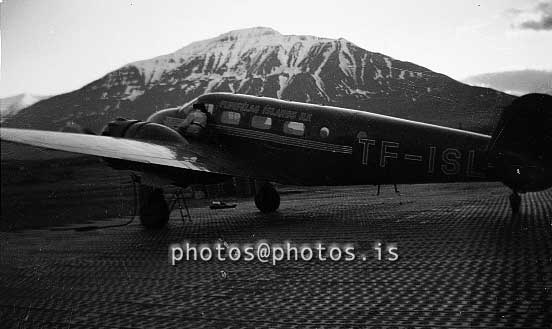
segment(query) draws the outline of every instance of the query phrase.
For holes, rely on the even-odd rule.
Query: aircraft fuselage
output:
[[[273,180],[278,182],[301,185],[338,185],[445,182],[490,180],[486,155],[491,136],[354,110],[293,102],[261,97],[221,93],[214,93],[201,96],[195,100],[194,104],[203,104],[210,114],[207,129],[213,137],[209,142],[264,169],[274,175]],[[167,125],[178,123],[178,112],[164,118]]]

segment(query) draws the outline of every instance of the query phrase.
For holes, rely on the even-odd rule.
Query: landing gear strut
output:
[[[521,198],[519,194],[514,190],[510,197],[509,196],[510,204],[512,210],[512,214],[515,215],[519,214],[520,207],[521,203]]]
[[[268,213],[276,211],[279,207],[280,203],[280,198],[279,194],[273,186],[269,183],[263,183],[257,188],[257,192],[254,199],[256,207],[263,213]]]
[[[152,229],[159,229],[164,227],[167,223],[169,219],[169,209],[162,190],[161,188],[157,188],[145,185],[140,185],[140,222],[145,228]]]

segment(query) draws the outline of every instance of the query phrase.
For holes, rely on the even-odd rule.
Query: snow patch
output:
[[[344,39],[340,39],[340,45],[341,50],[338,55],[339,55],[339,66],[343,72],[348,76],[352,77],[356,84],[358,84],[357,79],[355,72],[357,65],[355,61],[354,57],[349,50],[348,46],[348,42]]]
[[[366,90],[354,89],[355,90],[351,90],[351,94],[357,94],[362,95],[368,98],[370,98],[370,95],[375,94],[375,92],[371,92]]]
[[[379,80],[377,79],[383,78],[383,77],[382,73],[380,69],[376,67],[375,69],[376,69],[373,80]],[[381,80],[380,83],[381,85]]]
[[[129,95],[121,99],[133,101],[140,96],[144,94],[144,91],[136,88],[130,90],[130,92],[129,93],[129,88],[134,88],[130,86],[127,86],[127,89],[124,93]]]
[[[289,78],[281,74],[280,74],[278,78],[279,80],[279,89],[277,92],[277,97],[280,98],[281,98],[283,92],[287,87],[288,83],[291,78],[291,75]]]
[[[392,63],[390,58],[388,57],[384,57],[384,60],[388,68],[389,72],[388,76],[386,77],[391,78],[392,78]]]
[[[212,76],[211,74],[211,78],[209,81],[205,90],[205,93],[207,93],[211,91],[214,87],[219,85],[222,80],[222,76],[221,76],[217,74],[213,74]]]
[[[325,93],[324,88],[325,90],[324,84],[321,78],[320,77],[320,73],[322,69],[326,64],[328,60],[330,55],[335,51],[335,44],[332,42],[329,50],[326,50],[323,54],[324,58],[322,62],[316,70],[312,75],[315,80],[316,85],[323,94],[326,99],[329,100],[329,96]]]
[[[312,47],[319,44],[333,42],[331,39],[307,36],[283,35],[272,29],[259,27],[250,29],[232,31],[211,39],[191,43],[173,53],[130,64],[138,69],[142,75],[146,84],[152,84],[158,81],[165,74],[182,65],[186,65],[195,59],[201,59],[203,64],[203,74],[208,75],[205,71],[210,61],[213,64],[211,70],[215,71],[223,67],[234,76],[241,78],[247,76],[247,69],[243,63],[263,63],[267,57],[275,53],[282,66],[273,70],[272,74],[277,74],[286,70],[289,57],[293,55],[292,67],[299,71],[298,65],[307,57]]]

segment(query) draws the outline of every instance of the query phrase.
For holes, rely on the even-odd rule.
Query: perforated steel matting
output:
[[[0,234],[0,328],[243,328],[318,328],[413,327],[552,328],[552,191],[523,195],[522,216],[511,218],[508,202],[508,190],[498,184],[400,185],[401,195],[396,195],[391,187],[383,187],[381,196],[375,196],[376,187],[321,188],[283,195],[279,214],[261,215],[250,200],[240,202],[235,209],[213,210],[206,208],[191,208],[193,222],[182,223],[175,210],[168,229],[158,231],[146,231],[136,222],[126,227],[83,232],[42,229]],[[272,242],[315,243],[354,243],[357,249],[368,250],[375,241],[398,244],[398,261],[282,261],[275,265],[259,262],[182,261],[171,267],[168,260],[169,245],[187,240],[193,243],[253,243],[262,239]],[[120,218],[94,223],[100,225],[125,221]]]

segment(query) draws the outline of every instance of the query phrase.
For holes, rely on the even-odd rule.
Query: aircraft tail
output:
[[[516,191],[522,192],[542,190],[552,186],[552,96],[544,94],[528,94],[518,98],[505,108],[494,132],[489,147],[489,158],[495,169],[495,174],[508,186]]]

